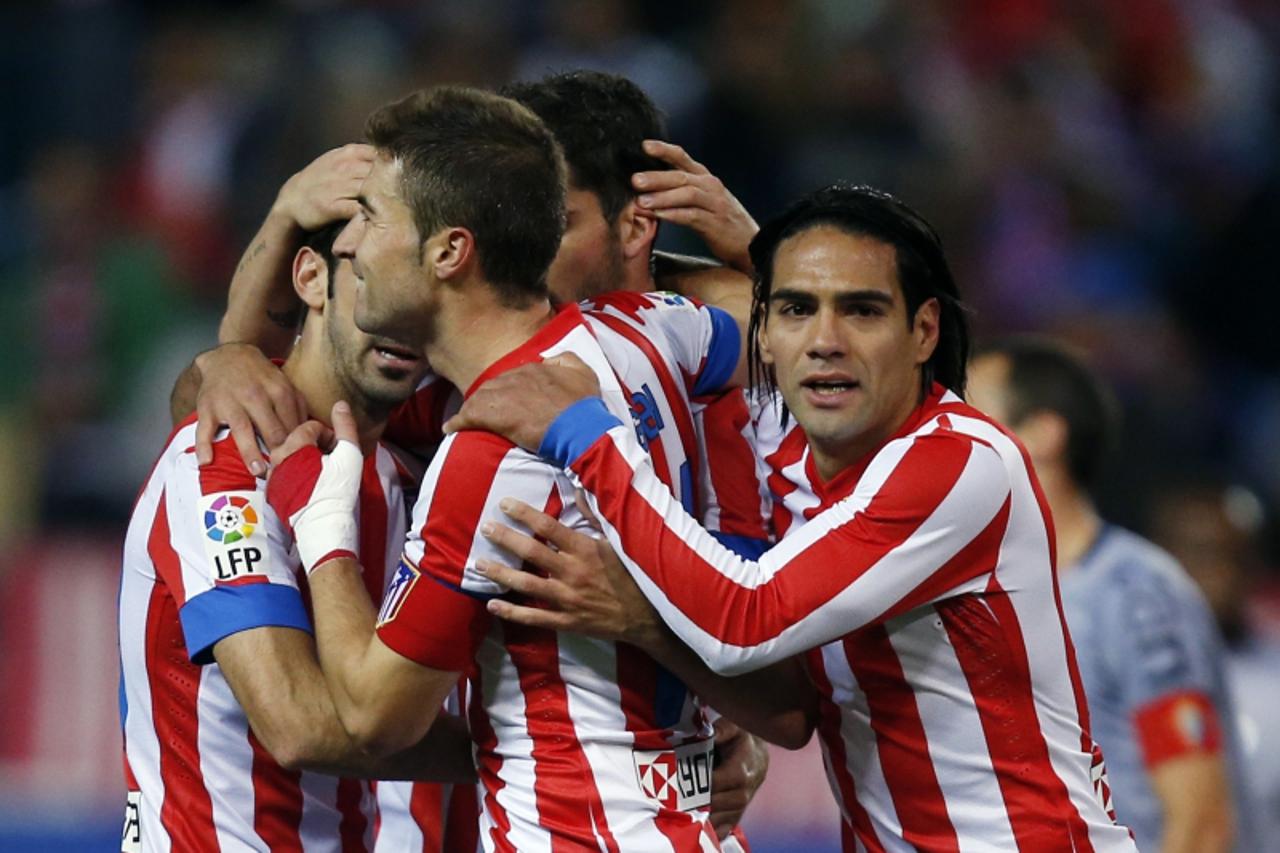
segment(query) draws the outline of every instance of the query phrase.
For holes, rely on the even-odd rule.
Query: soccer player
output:
[[[620,76],[590,71],[577,71],[504,87],[501,93],[525,105],[545,122],[563,148],[569,172],[566,233],[548,274],[548,284],[557,300],[589,301],[614,291],[641,293],[656,291],[653,248],[661,219],[692,226],[727,262],[749,273],[746,248],[758,229],[753,219],[713,175],[680,147],[663,141],[666,128],[655,105],[636,84]],[[702,464],[697,512],[704,525],[730,547],[750,557],[760,554],[770,545],[770,506],[757,468],[752,416],[741,388],[695,400],[694,421]],[[749,281],[742,275],[694,283],[692,289],[713,297],[714,303],[746,318],[749,308]]]
[[[598,516],[618,558],[670,630],[712,669],[723,674],[745,673],[802,652],[822,698],[819,728],[833,789],[845,819],[845,849],[1014,849],[1032,851],[1135,850],[1128,833],[1106,812],[1101,754],[1089,736],[1086,704],[1057,598],[1051,525],[1034,472],[1015,438],[962,400],[968,340],[957,290],[935,233],[914,211],[878,190],[838,185],[807,195],[762,229],[750,247],[758,278],[754,315],[759,356],[806,437],[807,454],[799,471],[822,504],[758,562],[742,560],[707,534],[660,488],[628,428],[593,395],[593,376],[572,364],[528,366],[498,377],[470,397],[453,428],[488,428],[564,467]],[[490,610],[528,625],[567,625],[572,614],[491,601]],[[525,573],[489,571],[519,591],[555,593],[555,582]],[[650,649],[665,637],[640,621],[631,639]],[[528,509],[516,511],[543,535],[554,533]]]
[[[1021,440],[1035,468],[1054,520],[1063,610],[1073,638],[1092,721],[1092,734],[1105,749],[1115,813],[1132,830],[1141,850],[1173,851],[1258,850],[1251,811],[1234,806],[1245,785],[1232,705],[1226,684],[1224,649],[1209,608],[1185,571],[1157,546],[1100,518],[1090,496],[1117,430],[1117,407],[1109,391],[1075,354],[1047,339],[1015,338],[986,346],[970,365],[969,397],[974,405],[1009,428]]]
[[[641,90],[625,78],[593,72],[575,72],[505,87],[503,93],[524,104],[545,122],[562,145],[568,166],[567,227],[547,277],[550,290],[559,301],[597,298],[609,291],[648,292],[655,289],[653,246],[659,217],[691,225],[729,262],[742,268],[747,245],[757,229],[749,215],[712,175],[677,146],[658,140],[666,133],[658,111]],[[689,469],[699,480],[689,485],[705,524],[742,553],[758,554],[769,544],[769,507],[757,472],[750,416],[740,390],[696,399],[690,432],[681,439],[700,462]],[[237,272],[221,337],[251,340],[272,352],[283,345],[273,318],[289,319],[289,297],[270,293],[291,234],[318,214],[294,215],[298,197],[320,196],[329,215],[346,217],[371,158],[369,146],[350,146],[329,153],[316,162],[327,167],[319,178],[288,183]],[[254,351],[233,349],[208,353],[199,360],[211,375],[201,394],[218,415],[202,419],[202,428],[224,418],[251,436],[250,419],[277,444],[297,421],[273,410],[268,394],[256,392],[260,383],[288,408],[289,395]],[[724,740],[711,807],[718,834],[723,838],[737,822],[743,806],[763,778],[768,757],[757,740],[717,720],[717,737]],[[436,384],[423,389],[406,408],[394,413],[385,438],[417,448],[437,443],[442,413],[449,404]],[[737,310],[745,319],[750,283],[742,276],[712,272],[681,276],[680,286],[713,296],[717,303],[739,303]],[[253,377],[219,387],[219,376]],[[234,405],[216,402],[225,393]],[[244,398],[253,389],[258,399]]]
[[[483,601],[505,592],[475,571],[477,559],[498,557],[479,530],[497,517],[496,497],[516,492],[576,526],[584,523],[565,478],[533,456],[482,432],[452,436],[440,447],[426,476],[401,564],[376,621],[341,521],[350,515],[351,431],[335,413],[338,448],[324,456],[310,444],[315,428],[306,424],[286,443],[268,489],[273,507],[291,522],[302,551],[322,555],[309,565],[321,657],[343,724],[366,749],[379,754],[402,748],[425,732],[445,691],[474,660],[478,670],[469,710],[484,796],[481,835],[487,847],[523,849],[562,845],[648,851],[717,849],[706,811],[710,796],[710,727],[681,684],[633,649],[586,638],[505,629],[488,618]],[[359,276],[357,323],[372,333],[421,342],[436,372],[467,393],[518,365],[572,351],[595,366],[615,412],[629,419],[661,470],[660,480],[687,501],[691,455],[689,398],[731,384],[740,370],[738,325],[723,313],[668,295],[624,294],[601,301],[589,321],[574,304],[553,312],[543,281],[562,236],[564,166],[553,138],[537,118],[513,101],[473,90],[446,87],[416,94],[374,113],[367,132],[378,153],[360,196],[361,211],[334,245]]]
[[[308,613],[286,529],[266,503],[263,482],[252,476],[225,431],[214,443],[212,463],[198,467],[194,452],[194,417],[177,427],[138,500],[126,539],[119,616],[122,670],[121,707],[130,797],[126,850],[292,849],[327,851],[365,850],[373,818],[365,778],[435,778],[465,780],[473,775],[465,727],[456,724],[392,757],[371,758],[343,729],[320,671]],[[356,470],[359,510],[350,524],[360,562],[360,583],[380,594],[388,558],[398,552],[406,524],[394,460],[375,442],[389,412],[412,393],[426,366],[421,354],[392,339],[364,334],[354,326],[355,280],[348,262],[336,264],[329,250],[337,230],[331,226],[296,254],[292,280],[307,310],[298,343],[283,367],[309,412],[327,413],[337,399],[346,400],[360,440]]]

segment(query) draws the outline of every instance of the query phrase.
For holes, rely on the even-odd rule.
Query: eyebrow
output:
[[[894,300],[892,295],[881,290],[868,288],[859,290],[839,292],[835,297],[840,303],[859,302],[876,302],[891,306]],[[781,300],[802,301],[816,301],[817,297],[810,292],[787,288],[774,291],[770,296],[770,302]]]
[[[356,196],[357,203],[368,212],[376,212],[368,197],[362,193]]]

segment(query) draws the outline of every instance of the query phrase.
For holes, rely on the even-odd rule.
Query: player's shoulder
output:
[[[1132,596],[1165,596],[1181,602],[1199,604],[1202,598],[1194,583],[1173,556],[1156,544],[1134,532],[1115,525],[1106,525],[1090,553],[1082,561],[1081,569],[1093,572],[1101,583],[1114,590],[1122,591]]]
[[[460,489],[489,488],[496,479],[515,471],[537,470],[545,472],[548,477],[553,476],[554,470],[535,455],[490,432],[478,430],[465,430],[447,436],[440,446],[427,472],[424,486],[434,492],[448,494],[451,490]]]
[[[625,317],[643,325],[647,319],[675,312],[689,313],[698,311],[702,304],[691,298],[669,291],[636,292],[632,291],[616,291],[596,296],[582,303],[584,316],[593,316],[609,315]]]
[[[196,454],[196,420],[193,414],[173,430],[157,464],[156,474],[171,484],[195,485],[203,495],[231,491],[265,491],[265,481],[255,477],[248,469],[228,429],[223,426],[215,435],[212,445],[213,459],[201,466]],[[260,448],[266,458],[267,451],[260,441]]]

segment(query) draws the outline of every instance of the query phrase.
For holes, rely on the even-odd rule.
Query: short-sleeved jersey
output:
[[[530,629],[489,619],[483,604],[490,597],[510,594],[475,570],[480,558],[511,564],[511,557],[488,542],[478,530],[485,521],[505,521],[497,502],[513,496],[550,513],[572,528],[588,530],[566,476],[534,456],[489,433],[465,432],[446,437],[432,463],[415,507],[405,552],[380,614],[378,634],[390,648],[428,667],[456,671],[477,664],[468,708],[482,793],[481,839],[486,849],[550,849],[555,845],[639,851],[716,849],[705,808],[709,801],[710,726],[679,680],[632,647],[574,635]],[[689,398],[717,390],[732,373],[738,355],[738,331],[728,316],[676,296],[620,294],[596,301],[587,315],[569,305],[525,344],[492,365],[475,385],[511,367],[572,351],[595,371],[610,409],[628,420],[666,486],[679,498],[696,507],[697,445]]]
[[[1114,806],[1119,819],[1132,829],[1140,849],[1156,849],[1162,836],[1162,806],[1150,783],[1150,770],[1165,760],[1197,752],[1222,754],[1228,765],[1236,804],[1236,850],[1257,850],[1253,809],[1243,807],[1248,791],[1242,767],[1232,701],[1225,682],[1225,660],[1222,642],[1211,614],[1198,589],[1171,556],[1135,534],[1113,526],[1104,526],[1097,540],[1077,564],[1064,570],[1061,577],[1063,608],[1071,632],[1090,709],[1093,735],[1105,751]]]
[[[367,849],[372,833],[372,800],[367,782],[282,769],[259,743],[211,652],[216,642],[237,632],[264,626],[282,626],[311,632],[311,622],[300,584],[301,569],[285,529],[265,499],[265,483],[249,474],[226,431],[214,443],[214,462],[199,468],[194,454],[194,421],[175,431],[138,499],[126,538],[119,606],[119,627],[122,670],[121,711],[129,771],[133,776],[141,849],[161,851],[266,850],[350,851]],[[394,463],[382,448],[366,460],[359,505],[360,551],[365,583],[375,601],[381,595],[386,566],[398,552],[405,528],[404,508]]]
[[[567,467],[586,494],[615,550],[668,626],[712,668],[726,674],[750,671],[802,652],[822,699],[819,729],[833,792],[842,808],[845,850],[990,849],[1036,851],[1133,851],[1135,844],[1107,810],[1105,768],[1089,733],[1087,707],[1057,595],[1051,524],[1031,465],[1016,438],[937,385],[895,436],[829,481],[820,478],[807,455],[782,467],[800,480],[792,491],[816,497],[817,512],[791,522],[785,537],[757,561],[744,560],[721,546],[663,492],[628,429],[587,401],[569,409],[552,426],[541,450]]]

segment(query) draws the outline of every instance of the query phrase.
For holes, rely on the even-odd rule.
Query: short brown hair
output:
[[[401,163],[401,192],[411,210],[421,241],[446,226],[466,227],[473,234],[481,268],[487,280],[508,304],[519,305],[547,293],[545,275],[558,249],[565,226],[565,164],[553,135],[531,111],[510,99],[476,89],[456,86],[442,86],[418,91],[373,112],[365,126],[369,143]]]

